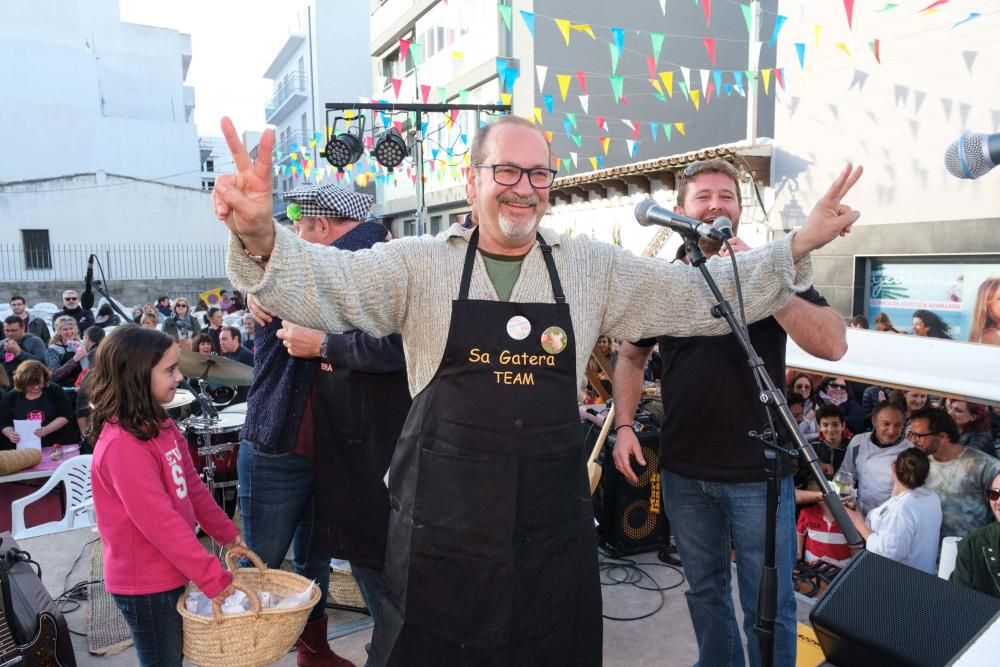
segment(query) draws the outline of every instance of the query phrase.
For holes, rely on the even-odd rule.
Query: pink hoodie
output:
[[[92,467],[92,489],[98,528],[103,545],[105,587],[111,594],[138,595],[162,592],[177,588],[192,580],[210,599],[222,592],[231,581],[232,575],[198,542],[193,529],[196,522],[220,544],[228,543],[238,536],[237,529],[217,504],[197,474],[188,452],[186,440],[173,423],[162,424],[157,438],[141,441],[115,423],[106,423],[96,444]]]

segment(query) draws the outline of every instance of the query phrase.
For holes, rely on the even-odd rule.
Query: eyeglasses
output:
[[[75,302],[73,301],[78,301],[78,297],[64,297],[64,301]]]
[[[187,304],[175,304],[175,309],[185,308],[189,308]]]
[[[558,171],[547,168],[523,168],[515,165],[503,164],[477,164],[476,169],[487,168],[492,169],[494,181],[500,185],[509,187],[517,185],[525,174],[527,174],[529,183],[533,188],[542,189],[550,188]]]
[[[989,501],[995,501],[1000,500],[1000,488],[991,488],[986,491],[986,496]]]
[[[919,440],[932,435],[935,435],[935,432],[921,433],[915,432],[911,430],[908,434],[908,439],[912,442],[916,440]]]
[[[827,384],[828,388],[839,389],[845,389],[846,391],[847,386],[846,384],[838,383],[829,383],[831,384]]]

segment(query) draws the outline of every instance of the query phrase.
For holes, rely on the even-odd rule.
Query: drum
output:
[[[181,423],[192,459],[196,468],[202,472],[202,477],[215,497],[217,502],[230,517],[234,516],[236,507],[238,478],[237,463],[240,439],[240,433],[246,417],[245,413],[220,413],[217,421],[196,417],[190,418]]]

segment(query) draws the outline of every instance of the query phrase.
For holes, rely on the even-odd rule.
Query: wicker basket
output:
[[[366,609],[367,605],[351,572],[335,569],[330,573],[328,600],[335,604],[360,609]]]
[[[278,660],[291,650],[306,624],[308,616],[320,598],[319,588],[313,584],[311,598],[307,605],[290,609],[261,609],[256,591],[269,591],[284,596],[303,591],[311,581],[294,573],[268,569],[255,553],[237,546],[226,553],[226,564],[234,573],[233,586],[244,592],[250,600],[253,608],[250,612],[222,615],[219,605],[213,601],[213,617],[209,618],[190,612],[184,606],[186,595],[179,600],[177,607],[183,621],[183,654],[192,662],[202,667],[254,667],[268,665]],[[234,558],[247,556],[257,567],[236,569]],[[187,592],[198,589],[191,583]]]

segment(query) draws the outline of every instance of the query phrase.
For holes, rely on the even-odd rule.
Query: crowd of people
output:
[[[742,351],[712,312],[700,275],[684,263],[637,257],[616,247],[539,228],[555,173],[544,134],[524,119],[503,117],[474,137],[467,190],[474,225],[453,227],[438,236],[392,241],[379,223],[365,221],[372,199],[330,184],[285,193],[292,230],[273,224],[270,162],[273,132],[264,132],[257,160],[251,159],[228,119],[222,125],[237,170],[216,180],[214,211],[232,232],[227,272],[240,294],[193,314],[188,299],[163,297],[137,310],[102,341],[111,313],[84,311],[70,292],[46,342],[20,314],[5,319],[4,365],[10,364],[18,410],[52,402],[45,437],[59,432],[62,389],[83,381],[101,389],[80,427],[95,442],[94,495],[108,587],[129,623],[142,664],[181,664],[180,621],[172,610],[189,579],[220,602],[231,589],[228,575],[194,547],[192,527],[198,520],[220,544],[249,546],[276,567],[291,546],[294,569],[325,586],[331,557],[348,558],[375,622],[369,665],[545,664],[598,666],[602,658],[601,600],[593,520],[577,406],[582,377],[589,376],[616,400],[614,465],[632,480],[643,461],[632,421],[646,381],[660,381],[663,501],[689,584],[688,602],[702,664],[745,664],[729,581],[734,546],[750,663],[762,660],[752,633],[764,547],[763,444],[746,436],[763,421]],[[773,381],[786,390],[802,432],[814,440],[826,475],[854,477],[856,522],[870,550],[930,570],[941,535],[966,536],[971,549],[995,546],[989,513],[998,516],[999,468],[989,414],[974,404],[851,384],[844,377],[785,376],[784,350],[787,337],[815,356],[836,360],[846,352],[845,321],[812,286],[809,253],[847,233],[859,215],[841,202],[862,173],[848,165],[795,233],[755,250],[733,238],[752,338]],[[236,535],[200,488],[188,453],[160,406],[176,391],[182,349],[245,360],[252,351],[255,372],[239,452],[239,491],[243,536]],[[775,665],[795,665],[795,610],[791,572],[797,557],[843,563],[851,554],[837,547],[835,524],[791,459],[776,464],[781,478]],[[679,182],[677,211],[707,222],[726,214],[737,231],[741,208],[738,174],[725,160],[691,164]],[[350,665],[326,644],[326,618],[321,605],[314,608],[298,644],[298,665]],[[724,294],[736,294],[728,249],[702,238],[700,245]],[[961,554],[956,581],[985,582],[975,555]],[[238,326],[225,325],[225,315],[242,305],[248,310]],[[592,350],[609,362],[591,366]],[[141,558],[148,571],[128,567]]]

